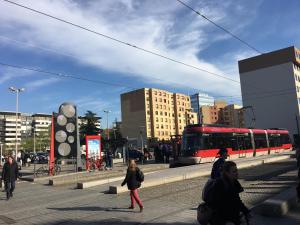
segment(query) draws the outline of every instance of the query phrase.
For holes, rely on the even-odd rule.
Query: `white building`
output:
[[[23,113],[19,113],[18,116],[18,123],[17,121],[18,126],[17,139],[18,149],[22,149],[21,146],[21,141],[27,140],[25,139],[35,137],[37,142],[39,138],[48,139],[49,141],[49,146],[36,146],[38,150],[43,148],[50,149],[50,132],[52,120],[52,115],[50,114],[39,113],[33,114]],[[16,112],[10,112],[2,111],[0,114],[0,144],[3,144],[5,150],[14,150],[16,145]],[[79,126],[84,123],[86,123],[86,117],[79,117],[78,120]],[[95,125],[100,129],[100,122]],[[102,117],[95,117],[100,120]]]
[[[297,124],[296,120],[299,120],[300,88],[300,50],[293,46],[287,48],[239,61],[239,68],[241,84],[242,96],[244,108],[247,107],[249,111],[245,114],[246,126],[253,125],[257,128],[287,128],[289,131],[291,136],[298,133]]]

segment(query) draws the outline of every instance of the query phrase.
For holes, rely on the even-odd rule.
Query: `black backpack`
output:
[[[208,180],[205,185],[202,191],[202,199],[205,203],[209,203],[213,201],[215,185],[216,183],[216,179],[208,179]]]
[[[137,181],[142,182],[144,181],[144,176],[143,172],[139,169],[137,171],[137,178],[136,176],[137,180]]]

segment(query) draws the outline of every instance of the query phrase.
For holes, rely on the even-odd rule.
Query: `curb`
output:
[[[297,200],[296,187],[294,184],[293,186],[270,198],[266,200],[262,203],[258,205],[253,208],[253,212],[264,216],[275,217],[280,217],[286,214],[289,210],[297,206]]]
[[[144,188],[157,186],[174,182],[182,181],[188,179],[205,176],[209,175],[211,171],[191,171],[188,173],[185,171],[177,175],[173,176],[166,176],[150,180],[149,181],[145,180],[140,188],[140,189]],[[254,166],[262,165],[268,163],[274,162],[290,158],[292,156],[288,155],[284,155],[282,156],[281,156],[264,159],[237,164],[238,169],[246,168]],[[111,185],[113,186],[109,186],[109,188],[108,192],[112,194],[118,194],[123,193],[128,191],[127,187],[123,187],[120,185]]]

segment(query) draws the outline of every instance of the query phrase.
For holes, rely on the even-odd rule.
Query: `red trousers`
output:
[[[130,190],[131,206],[131,207],[135,207],[135,203],[136,201],[140,208],[144,207],[143,206],[143,205],[138,194],[138,189],[134,189],[136,190]]]

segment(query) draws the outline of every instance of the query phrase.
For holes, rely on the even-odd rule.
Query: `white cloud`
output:
[[[28,82],[24,84],[25,87],[27,91],[33,91],[44,86],[46,86],[57,82],[61,80],[57,78],[47,78],[45,79],[41,79]]]
[[[22,73],[21,74],[19,70],[11,69],[6,69],[2,71],[0,69],[0,85],[6,83],[7,83],[12,80],[23,77],[30,76],[33,74],[32,72],[28,71],[22,71]]]
[[[185,9],[175,1],[140,1],[136,0],[100,1],[91,1],[87,3],[75,2],[70,0],[56,1],[46,0],[42,1],[16,1],[55,16],[65,19],[97,31],[144,48],[219,74],[223,74],[223,70],[196,56],[201,50],[224,37],[224,34],[211,38],[205,31],[213,26]],[[4,2],[0,2],[1,13],[0,18],[2,22],[0,28],[6,36],[13,37],[18,36],[19,40],[46,48],[50,48],[68,55],[75,56],[79,63],[122,73],[127,76],[134,76],[152,83],[168,84],[174,82],[197,89],[226,94],[234,93],[239,91],[239,86],[229,81],[218,78],[203,72],[174,63],[120,44],[70,26]],[[210,4],[198,3],[204,13],[216,21],[227,21],[227,14],[222,5],[214,6]],[[238,80],[237,73],[230,77]],[[41,81],[36,86],[43,85]]]

